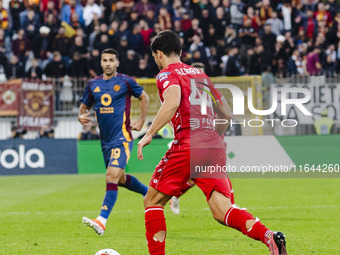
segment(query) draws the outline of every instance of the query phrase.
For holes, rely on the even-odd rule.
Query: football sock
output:
[[[117,199],[118,189],[118,185],[113,183],[107,183],[106,186],[106,191],[102,207],[100,214],[100,216],[106,219],[108,218],[113,207]]]
[[[224,223],[225,221],[226,226],[228,226],[242,232],[245,235],[256,240],[260,240],[261,241],[268,246],[269,245],[268,243],[270,239],[271,235],[272,232],[266,228],[263,224],[258,221],[254,224],[252,228],[248,230],[246,228],[246,222],[249,220],[254,220],[254,217],[248,212],[247,211],[232,207],[226,212]]]
[[[144,196],[145,196],[148,190],[148,187],[139,181],[138,180],[137,178],[131,175],[126,174],[126,182],[122,185],[120,185],[130,190],[141,194]]]
[[[164,255],[165,253],[165,238],[162,242],[154,239],[154,235],[159,232],[162,231],[166,231],[166,226],[163,208],[155,206],[156,207],[149,207],[145,209],[145,217],[146,235],[147,243],[150,255]]]
[[[182,195],[188,190],[194,186],[195,185],[191,185],[188,181],[181,189],[180,194],[178,197],[180,197]]]

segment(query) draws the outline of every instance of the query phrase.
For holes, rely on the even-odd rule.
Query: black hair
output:
[[[162,51],[166,56],[170,56],[173,54],[175,54],[179,56],[181,52],[181,42],[179,36],[174,32],[170,30],[163,30],[156,35],[153,40],[150,47],[152,51],[152,52],[156,53],[158,49],[159,50]]]
[[[101,52],[101,56],[104,54],[112,54],[116,55],[116,58],[119,59],[119,55],[117,51],[116,50],[111,48],[108,48],[106,49]]]

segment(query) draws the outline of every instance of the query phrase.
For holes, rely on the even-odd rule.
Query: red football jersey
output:
[[[179,86],[181,90],[181,100],[180,105],[170,123],[174,130],[175,135],[174,144],[177,145],[186,144],[190,143],[190,147],[197,148],[226,148],[223,140],[218,134],[214,127],[214,116],[213,103],[221,98],[221,93],[215,89],[209,77],[204,73],[195,68],[180,62],[171,64],[166,68],[161,70],[156,79],[158,89],[161,102],[164,103],[163,94],[170,86]]]

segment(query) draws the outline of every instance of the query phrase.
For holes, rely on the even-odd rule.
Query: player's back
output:
[[[190,147],[209,147],[220,148],[224,147],[224,143],[214,128],[214,112],[212,102],[212,96],[215,97],[220,95],[217,95],[212,83],[207,75],[195,68],[180,62],[178,63],[171,64],[166,68],[161,71],[157,78],[157,85],[160,90],[160,95],[162,102],[163,100],[162,95],[167,88],[175,85],[179,85],[181,89],[181,103],[175,115],[171,120],[175,133],[175,141],[190,138]]]

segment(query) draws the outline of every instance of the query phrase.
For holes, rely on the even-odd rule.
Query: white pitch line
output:
[[[50,214],[54,215],[63,214],[95,214],[99,212],[97,211],[64,211],[47,212],[41,211],[43,212],[0,212],[0,214],[21,215],[37,215]],[[309,206],[291,207],[286,206],[278,207],[249,207],[246,209],[253,210],[273,210],[284,209],[288,209],[290,210],[295,208],[300,209],[305,209],[326,208],[339,208],[340,206],[340,205],[313,205]],[[144,212],[144,210],[134,210],[128,209],[130,210],[113,210],[112,213],[125,213],[140,212]],[[211,209],[209,208],[204,208],[200,209],[195,211],[197,211],[201,210],[202,211],[208,211]],[[189,209],[183,207],[182,211],[189,211]]]

